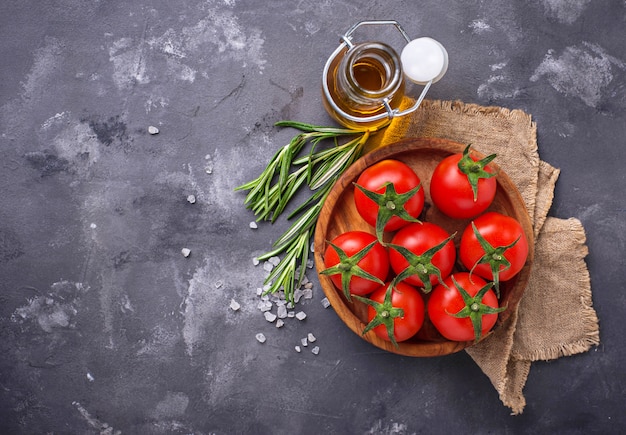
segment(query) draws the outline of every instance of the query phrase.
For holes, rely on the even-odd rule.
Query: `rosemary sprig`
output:
[[[282,121],[275,124],[280,127],[291,127],[302,131],[275,154],[259,177],[240,186],[235,189],[248,191],[244,204],[252,210],[258,220],[276,221],[299,190],[305,185],[314,193],[288,215],[288,219],[297,218],[288,229],[273,243],[272,250],[257,258],[262,261],[284,253],[284,257],[265,279],[266,293],[273,293],[282,288],[288,301],[293,302],[294,291],[303,279],[309,255],[310,242],[323,204],[333,185],[343,172],[360,157],[365,143],[374,129],[351,129],[319,126],[292,121]],[[319,142],[333,140],[334,146],[318,150]],[[338,144],[338,138],[355,136],[344,144]],[[307,155],[299,156],[307,144],[312,145]]]

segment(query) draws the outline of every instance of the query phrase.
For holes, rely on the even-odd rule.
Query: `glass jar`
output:
[[[402,72],[400,57],[392,47],[380,42],[366,42],[348,47],[343,47],[332,60],[325,78],[327,92],[323,92],[323,102],[326,109],[333,118],[345,126],[353,128],[379,126],[388,122],[390,118],[390,111],[398,108],[404,94],[404,78]]]
[[[329,114],[338,122],[349,128],[361,129],[366,128],[376,128],[386,125],[395,117],[408,115],[418,108],[432,84],[441,79],[446,72],[448,65],[448,53],[438,41],[428,37],[411,39],[396,20],[359,21],[342,36],[342,42],[325,63],[322,80],[323,104]],[[400,33],[407,43],[399,56],[391,46],[381,42],[365,42],[357,44],[352,42],[352,35],[360,26],[392,26]],[[405,91],[405,77],[413,84],[423,86],[422,92],[411,107],[400,109]]]

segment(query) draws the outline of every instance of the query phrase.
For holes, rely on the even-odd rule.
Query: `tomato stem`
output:
[[[491,269],[494,285],[494,289],[498,298],[500,298],[500,272],[511,267],[511,264],[504,254],[507,250],[511,248],[520,240],[521,236],[518,237],[515,241],[508,245],[493,247],[481,234],[473,221],[471,224],[475,236],[485,253],[482,257],[477,260],[470,271],[470,276],[478,264],[489,264]]]
[[[465,174],[472,188],[474,202],[476,202],[478,197],[478,183],[481,178],[489,178],[494,177],[496,173],[487,171],[485,167],[498,155],[492,154],[478,161],[471,158],[470,151],[471,144],[468,144],[464,150],[461,158],[458,163],[458,167],[461,173]]]
[[[405,208],[405,204],[422,188],[421,182],[414,188],[404,193],[397,193],[393,183],[386,183],[383,187],[383,193],[379,193],[365,188],[354,182],[355,187],[359,189],[363,194],[374,202],[378,207],[378,214],[376,220],[376,235],[380,243],[384,245],[383,236],[385,227],[392,217],[396,216],[408,222],[420,222],[417,218],[410,215]]]
[[[353,277],[359,277],[376,282],[382,285],[384,282],[375,276],[362,269],[358,264],[374,247],[379,241],[375,240],[350,257],[343,249],[329,241],[329,245],[335,250],[339,258],[339,263],[320,272],[325,275],[332,275],[341,274],[342,290],[347,300],[351,302],[350,283]]]
[[[483,303],[482,300],[488,290],[493,287],[493,282],[489,282],[478,291],[475,296],[472,297],[456,280],[452,275],[452,281],[455,287],[462,297],[465,304],[465,306],[456,313],[445,312],[450,316],[458,318],[469,318],[473,326],[474,332],[474,342],[478,342],[482,337],[482,316],[489,314],[496,314],[506,310],[507,306],[496,308],[492,307]]]
[[[384,299],[382,303],[363,297],[356,295],[352,295],[358,300],[370,306],[375,310],[376,314],[363,330],[362,334],[365,334],[380,325],[384,325],[390,341],[395,347],[399,346],[396,340],[394,332],[394,319],[404,317],[404,310],[393,306],[392,303],[392,297],[395,285],[392,283],[387,286]]]

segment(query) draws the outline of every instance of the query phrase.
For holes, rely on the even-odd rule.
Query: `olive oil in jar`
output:
[[[329,66],[329,72],[326,78],[327,92],[323,93],[325,108],[336,120],[345,126],[353,128],[375,127],[388,123],[390,110],[397,109],[404,94],[404,82],[399,55],[391,47],[385,44],[376,42],[365,42],[348,48],[344,47]]]

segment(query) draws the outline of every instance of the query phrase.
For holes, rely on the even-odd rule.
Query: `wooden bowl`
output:
[[[420,219],[440,225],[450,233],[457,231],[455,242],[457,249],[464,229],[472,220],[456,220],[443,215],[432,203],[430,196],[430,178],[435,167],[445,157],[463,151],[466,145],[440,138],[410,138],[379,148],[361,158],[350,167],[334,185],[324,204],[317,222],[314,243],[315,248],[314,257],[318,272],[325,268],[323,256],[329,241],[345,231],[360,230],[374,233],[374,229],[361,218],[354,205],[353,184],[365,168],[385,159],[396,159],[408,164],[420,176],[425,195],[425,207]],[[363,335],[363,331],[367,323],[367,306],[354,298],[349,303],[341,291],[335,287],[329,277],[318,273],[319,279],[325,294],[337,314],[350,329],[365,340],[381,349],[398,354],[417,357],[427,357],[451,354],[472,345],[473,341],[463,342],[450,341],[442,337],[426,317],[424,324],[416,336],[395,346],[389,342],[381,339],[371,331]],[[528,281],[534,253],[532,224],[524,202],[516,186],[497,164],[491,162],[491,166],[497,171],[497,192],[493,202],[487,211],[496,211],[515,218],[521,223],[529,243],[529,254],[524,268],[511,280],[500,283],[501,305],[508,308],[500,314],[494,330],[502,325],[518,305]],[[454,271],[466,270],[457,262]],[[485,156],[473,149],[473,154],[481,158]],[[385,239],[390,240],[392,234],[386,234]]]

